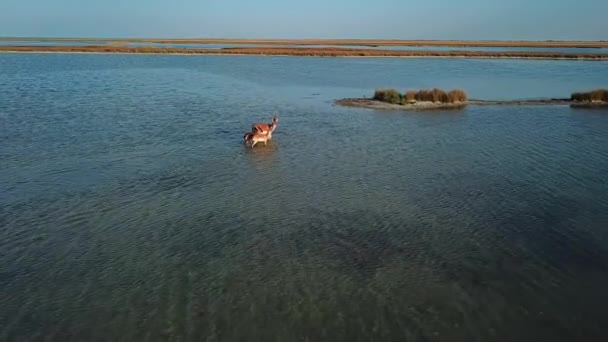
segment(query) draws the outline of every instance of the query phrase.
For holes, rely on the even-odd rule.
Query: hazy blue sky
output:
[[[415,0],[296,0],[46,0],[0,0],[0,36],[108,37],[194,37],[349,38],[456,39],[573,39],[608,40],[608,0]]]

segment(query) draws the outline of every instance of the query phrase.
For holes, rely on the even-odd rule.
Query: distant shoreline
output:
[[[95,53],[118,54],[150,54],[193,55],[249,55],[272,56],[351,57],[390,57],[437,58],[522,59],[582,60],[603,61],[608,60],[608,54],[598,53],[571,53],[532,51],[426,51],[336,48],[267,47],[244,47],[217,49],[146,47],[130,47],[118,45],[96,45],[94,46],[0,46],[0,52],[28,53]]]
[[[103,42],[109,44],[148,43],[187,44],[253,44],[276,45],[331,45],[388,46],[413,46],[456,47],[522,47],[553,48],[608,48],[608,41],[559,41],[483,40],[401,40],[379,39],[238,39],[204,38],[191,38],[187,39],[171,38],[166,39],[158,38],[73,38],[16,37],[0,37],[0,41],[29,41],[52,42]]]

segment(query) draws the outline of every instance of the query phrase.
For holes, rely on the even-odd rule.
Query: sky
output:
[[[350,38],[375,39],[488,39],[511,40],[608,40],[608,0],[403,0],[140,0],[0,0],[0,36],[9,37],[159,38]]]

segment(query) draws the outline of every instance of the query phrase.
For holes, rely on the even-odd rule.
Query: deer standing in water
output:
[[[244,135],[244,138],[245,144],[250,143],[251,148],[252,148],[257,144],[263,142],[265,146],[267,145],[267,141],[271,139],[271,134],[269,134],[253,133],[249,132]]]
[[[275,115],[272,119],[272,123],[268,124],[264,123],[256,123],[252,125],[252,132],[254,133],[271,134],[275,130],[278,125],[279,119]]]
[[[263,142],[266,146],[268,141],[272,139],[272,134],[278,125],[278,117],[274,116],[271,124],[261,123],[257,123],[252,125],[252,131],[245,134],[244,137],[244,144],[250,143],[252,148],[257,144]]]

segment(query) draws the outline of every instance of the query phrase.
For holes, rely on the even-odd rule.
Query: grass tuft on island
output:
[[[600,107],[608,106],[608,89],[597,89],[592,91],[584,92],[576,92],[571,95],[571,107],[591,107],[602,106]]]
[[[388,104],[396,106],[403,109],[437,109],[460,108],[466,106],[468,98],[465,91],[458,89],[447,92],[441,89],[435,88],[428,90],[408,91],[402,94],[397,89],[377,89],[371,101],[381,102],[383,104]]]
[[[447,92],[437,88],[430,90],[409,91],[403,94],[394,89],[377,89],[374,94],[373,100],[381,101],[393,104],[403,104],[401,105],[413,104],[420,102],[447,103],[453,104],[456,103],[466,103],[468,98],[465,91],[458,89]]]

